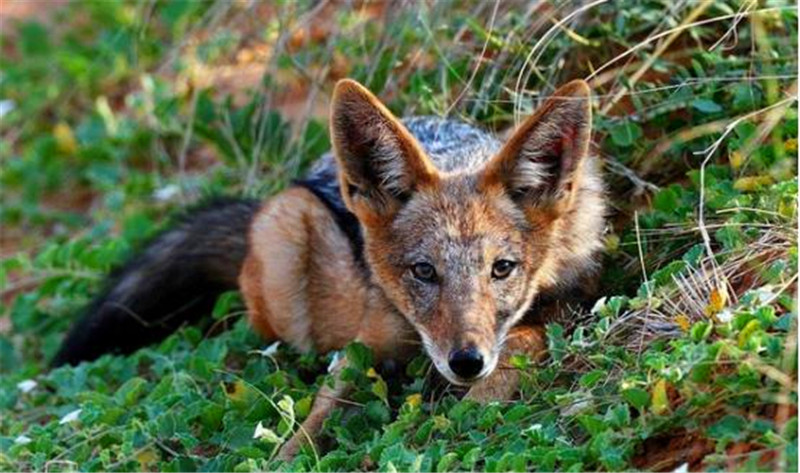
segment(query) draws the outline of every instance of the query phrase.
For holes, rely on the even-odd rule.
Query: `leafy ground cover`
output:
[[[676,469],[797,471],[797,11],[792,2],[625,0],[618,2],[513,2],[334,5],[323,2],[75,2],[19,19],[3,18],[0,63],[0,186],[3,198],[0,212],[0,470],[373,470],[390,471],[663,470]],[[325,426],[327,451],[306,450],[288,465],[273,459],[276,450],[308,412],[314,391],[325,381],[330,355],[300,354],[284,346],[268,346],[246,328],[237,294],[223,295],[206,326],[184,328],[160,344],[126,357],[108,357],[76,367],[48,370],[47,363],[65,332],[110,270],[168,222],[170,214],[211,194],[267,196],[282,188],[328,148],[325,124],[326,100],[336,79],[347,76],[361,80],[400,113],[456,116],[502,133],[559,84],[576,77],[588,78],[595,92],[595,152],[603,161],[613,205],[599,300],[590,311],[579,311],[548,327],[549,360],[538,367],[519,357],[513,364],[525,373],[520,402],[475,406],[438,381],[424,356],[402,369],[373,366],[368,349],[354,344],[346,350],[359,366],[348,373],[358,392]]]

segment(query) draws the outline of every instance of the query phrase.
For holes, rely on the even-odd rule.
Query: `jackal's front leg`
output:
[[[278,459],[286,461],[291,460],[298,452],[302,446],[309,443],[314,445],[317,436],[322,429],[324,421],[328,418],[336,406],[338,401],[346,397],[352,389],[352,385],[341,380],[341,373],[347,365],[347,358],[343,356],[331,367],[331,373],[334,379],[334,385],[323,384],[315,398],[310,413],[290,439],[281,447],[278,453]]]
[[[368,303],[369,311],[355,340],[371,348],[376,361],[391,359],[404,361],[417,351],[419,343],[411,326],[398,314],[393,311],[380,292],[376,290]],[[303,445],[309,443],[313,445],[325,422],[335,408],[352,393],[353,385],[349,382],[343,381],[341,377],[349,362],[347,356],[342,356],[330,369],[334,381],[333,385],[323,384],[314,400],[311,411],[294,435],[282,446],[278,454],[279,459],[288,460],[294,457]]]
[[[519,387],[520,374],[519,370],[511,366],[509,360],[514,355],[527,355],[534,362],[540,361],[546,354],[546,342],[544,326],[517,326],[510,331],[498,365],[494,372],[471,387],[467,394],[466,398],[482,402],[510,400],[516,393]]]

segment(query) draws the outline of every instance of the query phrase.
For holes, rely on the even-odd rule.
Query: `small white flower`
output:
[[[591,314],[595,315],[599,313],[605,305],[607,301],[607,297],[603,296],[596,301],[591,310]]]
[[[263,426],[261,422],[259,422],[256,427],[253,437],[254,439],[265,440],[272,443],[280,443],[281,441],[280,437],[272,430]]]
[[[760,305],[761,304],[767,304],[771,302],[776,296],[772,289],[772,285],[766,285],[756,290]]]
[[[0,100],[0,119],[15,109],[15,103],[11,100]]]
[[[274,355],[278,352],[277,351],[281,343],[280,341],[276,341],[264,349],[262,350],[255,350],[255,352],[265,357],[270,357]]]
[[[19,436],[15,438],[14,443],[20,445],[24,445],[32,442],[32,439],[24,435],[19,435]]]
[[[174,184],[171,184],[159,189],[154,192],[154,198],[159,201],[169,201],[178,194],[180,190],[178,186]]]
[[[541,431],[543,427],[542,424],[538,423],[530,426],[525,429],[524,428],[524,432],[536,432]]]
[[[74,421],[78,420],[79,416],[82,411],[82,409],[77,409],[75,410],[70,412],[61,418],[59,422],[60,425],[66,424]]]
[[[37,382],[34,380],[28,379],[18,383],[17,386],[20,391],[24,393],[28,393],[32,391],[37,385]]]
[[[333,355],[331,360],[327,368],[327,373],[331,373],[338,363],[341,357],[340,352],[336,351]]]
[[[734,317],[734,313],[729,308],[725,308],[717,314],[716,313],[716,317],[720,322],[725,323],[730,322]]]
[[[543,428],[542,424],[537,423],[530,426],[522,430],[522,435],[526,436],[532,439],[542,439],[544,435]]]
[[[689,469],[689,467],[688,463],[685,463],[681,465],[674,470],[673,469],[674,473],[688,473]]]

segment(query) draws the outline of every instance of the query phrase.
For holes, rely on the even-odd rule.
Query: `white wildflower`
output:
[[[0,100],[0,119],[1,119],[6,115],[15,109],[15,103],[11,100]]]
[[[256,427],[253,437],[254,439],[265,440],[272,443],[280,443],[281,441],[280,437],[272,430],[263,426],[261,422],[259,422]]]
[[[24,393],[28,393],[32,391],[37,385],[37,382],[34,380],[28,379],[17,383],[17,387],[20,391]]]
[[[733,311],[729,308],[725,308],[717,314],[716,313],[716,317],[720,322],[725,323],[729,322],[733,319],[734,315]]]
[[[530,426],[523,430],[523,432],[529,433],[533,433],[541,431],[543,427],[541,423],[537,423]]]
[[[264,349],[262,350],[255,350],[255,352],[262,356],[266,357],[270,357],[276,354],[279,347],[281,343],[280,341],[276,341]]]
[[[331,373],[338,363],[341,357],[340,353],[341,352],[337,351],[333,354],[331,361],[328,366],[327,369],[327,373]]]
[[[175,184],[171,184],[156,190],[154,193],[154,198],[159,201],[168,201],[177,196],[181,189]]]
[[[764,305],[770,303],[775,299],[776,295],[772,289],[772,285],[767,285],[760,288],[756,289],[757,296],[760,304]]]
[[[591,314],[595,315],[599,313],[604,307],[607,301],[607,297],[603,296],[596,301],[591,310]]]
[[[75,410],[70,412],[61,418],[59,422],[60,425],[66,424],[74,421],[78,420],[79,416],[82,411],[82,409],[77,409]]]

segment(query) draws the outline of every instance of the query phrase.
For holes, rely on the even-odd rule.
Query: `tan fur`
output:
[[[339,349],[358,338],[373,347],[382,355],[391,356],[403,348],[402,343],[415,343],[415,336],[408,325],[379,291],[369,283],[362,269],[358,267],[347,239],[323,204],[306,189],[292,188],[270,199],[259,212],[251,226],[250,251],[240,278],[240,284],[248,309],[251,322],[262,335],[269,339],[278,338],[301,349],[314,349],[322,353]]]

